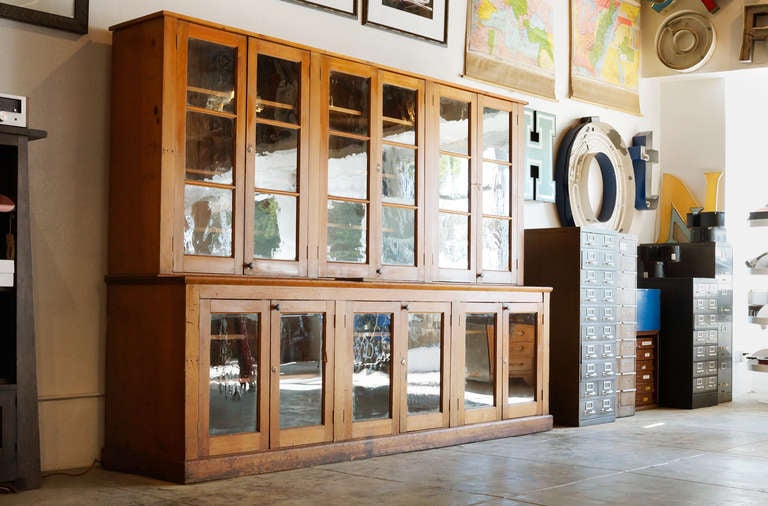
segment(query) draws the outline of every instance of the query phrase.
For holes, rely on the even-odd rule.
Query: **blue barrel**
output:
[[[637,331],[655,331],[660,330],[660,299],[661,289],[637,289]]]

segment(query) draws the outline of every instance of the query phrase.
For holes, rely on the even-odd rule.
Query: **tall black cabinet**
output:
[[[30,228],[30,213],[28,159],[28,142],[47,136],[45,131],[0,125],[0,193],[12,199],[17,207],[10,213],[0,213],[0,258],[6,259],[9,241],[15,242],[14,269],[15,273],[13,286],[0,286],[0,482],[13,482],[18,489],[39,488],[41,480],[36,371]]]
[[[550,411],[557,425],[583,426],[615,421],[616,416],[632,414],[634,402],[619,414],[617,402],[618,380],[634,376],[634,356],[626,357],[628,365],[619,372],[620,345],[627,339],[634,345],[636,325],[636,237],[598,228],[565,227],[525,230],[525,284],[552,287],[550,330]],[[634,397],[634,381],[625,386],[630,398]]]
[[[677,249],[674,259],[662,259],[664,277],[652,277],[653,266],[647,264],[638,272],[638,286],[644,288],[661,288],[661,327],[658,347],[659,357],[659,402],[662,406],[688,409],[714,405],[732,400],[732,307],[733,303],[732,248],[728,243],[712,241],[669,245]],[[640,258],[654,258],[653,250],[660,248],[659,244],[639,245]]]

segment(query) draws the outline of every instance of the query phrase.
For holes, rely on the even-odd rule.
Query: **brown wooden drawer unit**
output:
[[[637,333],[636,344],[636,394],[635,403],[637,408],[640,409],[656,405],[658,399],[657,395],[658,389],[658,357],[657,353],[658,345],[658,332],[654,331],[641,331]]]

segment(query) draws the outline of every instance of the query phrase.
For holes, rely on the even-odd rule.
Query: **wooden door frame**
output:
[[[246,154],[244,193],[244,237],[243,272],[247,275],[272,276],[307,276],[309,199],[309,183],[310,91],[310,52],[250,37],[248,41],[247,117],[247,130],[245,140]],[[299,113],[297,161],[297,183],[298,192],[296,214],[296,260],[255,259],[253,253],[254,209],[255,205],[253,198],[255,183],[256,164],[255,160],[258,92],[256,86],[258,75],[258,56],[263,54],[275,58],[296,62],[301,66],[300,93],[298,101]],[[273,121],[264,121],[271,125]]]
[[[473,302],[469,303],[455,302],[453,306],[452,329],[452,355],[453,361],[451,369],[452,401],[451,426],[500,420],[502,415],[501,380],[502,352],[501,348],[502,338],[502,307],[501,303],[491,303]],[[494,405],[489,407],[470,409],[465,408],[466,329],[466,318],[468,314],[495,314],[494,356],[491,364],[493,379]]]
[[[335,303],[331,301],[307,300],[272,300],[270,304],[270,334],[271,338],[270,359],[270,448],[295,446],[332,441],[334,436],[334,379]],[[318,314],[323,314],[324,347],[323,352],[322,424],[318,425],[284,429],[280,429],[280,319],[283,314]]]
[[[269,333],[270,329],[268,305],[266,301],[248,300],[239,300],[201,299],[199,308],[199,369],[198,446],[200,456],[208,456],[235,453],[247,450],[264,450],[268,448],[269,440],[269,400],[270,390],[268,369],[270,338]],[[259,344],[257,352],[258,371],[257,428],[256,432],[221,435],[210,435],[209,428],[210,412],[209,393],[210,343],[212,339],[210,325],[211,314],[245,314],[259,313]]]
[[[401,365],[397,360],[399,344],[398,338],[401,316],[400,304],[395,302],[377,302],[345,301],[343,314],[337,313],[341,324],[336,339],[336,362],[337,366],[336,385],[336,409],[342,413],[337,415],[335,432],[336,440],[351,439],[396,434],[399,430],[400,411],[399,394],[401,390]],[[390,413],[389,418],[361,421],[353,421],[353,361],[354,317],[355,313],[382,313],[391,314],[392,318],[390,334],[390,391],[389,395]],[[337,302],[337,312],[341,310]]]
[[[173,247],[173,263],[175,272],[189,272],[235,274],[242,274],[243,256],[243,222],[244,216],[243,193],[245,166],[246,97],[247,40],[245,36],[219,30],[183,21],[179,21],[176,56],[175,97],[177,102],[175,150],[176,156],[176,164],[174,168],[175,195]],[[188,42],[190,37],[236,48],[237,58],[235,77],[235,97],[241,97],[236,103],[234,143],[233,147],[232,232],[231,257],[219,257],[199,255],[186,255],[184,249],[184,239],[185,219],[186,129]]]
[[[427,429],[447,427],[450,423],[451,389],[451,361],[452,343],[451,332],[452,314],[450,302],[408,302],[401,305],[402,315],[397,340],[397,361],[401,366],[401,389],[399,397],[401,403],[400,414],[400,432],[406,432]],[[408,366],[408,316],[414,313],[438,313],[442,315],[441,344],[441,389],[440,412],[434,413],[409,415],[408,411],[407,386],[408,388],[407,372]]]
[[[534,303],[505,303],[503,307],[502,326],[502,348],[504,355],[502,369],[502,395],[503,417],[505,419],[539,415],[543,414],[542,408],[543,404],[543,374],[542,370],[543,362],[541,355],[544,345],[542,337],[543,330],[543,311],[542,304]],[[510,364],[510,326],[509,317],[513,314],[527,314],[535,314],[535,331],[534,348],[536,355],[533,365],[535,369],[534,401],[515,404],[509,404],[509,381],[508,383]]]

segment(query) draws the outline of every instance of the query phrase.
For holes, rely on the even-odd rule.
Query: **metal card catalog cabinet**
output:
[[[718,404],[718,356],[719,326],[718,282],[711,278],[653,278],[640,281],[643,287],[661,289],[661,329],[658,346],[659,374],[659,404],[668,407],[692,409]],[[687,319],[680,315],[691,315]]]
[[[636,285],[635,269],[628,266],[635,263],[636,254],[630,247],[636,243],[633,237],[606,230],[570,227],[547,229],[530,229],[525,231],[525,283],[554,287],[551,302],[552,313],[550,339],[552,349],[550,368],[550,409],[556,424],[581,426],[614,421],[616,416],[617,380],[619,346],[618,335],[634,337],[635,323],[635,301],[626,290],[634,290]],[[630,240],[620,248],[623,239]],[[629,253],[623,260],[623,250]],[[622,264],[629,270],[623,271]]]

